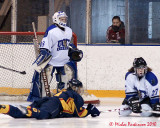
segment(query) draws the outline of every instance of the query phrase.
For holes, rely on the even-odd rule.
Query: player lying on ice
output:
[[[53,74],[56,70],[56,80],[58,84],[57,85],[57,90],[60,89],[60,90],[64,88],[65,86],[65,81],[66,77],[64,67],[65,64],[69,65],[73,72],[73,78],[77,78],[77,68],[75,62],[77,62],[81,60],[83,56],[83,55],[82,51],[77,49],[71,42],[72,34],[72,29],[66,26],[67,22],[67,17],[66,13],[62,11],[59,11],[54,14],[52,18],[53,20],[53,24],[47,28],[47,29],[43,38],[40,45],[40,53],[33,65],[33,66],[35,70],[32,80],[31,90],[27,100],[32,102],[37,99],[47,96],[44,90],[44,82],[42,76],[42,70],[45,70],[48,81],[49,85],[50,84],[53,77]]]
[[[160,111],[159,94],[159,87],[157,78],[152,72],[151,73],[152,69],[148,67],[146,61],[141,57],[134,59],[133,66],[126,74],[125,79],[125,92],[126,96],[120,108],[119,114],[122,116],[127,116],[131,114],[132,112],[134,113],[138,113],[142,116],[148,117],[149,116],[158,116],[158,114],[155,114],[148,111]],[[159,115],[160,117],[160,114]]]
[[[41,99],[35,101],[30,105],[26,107],[23,106],[15,107],[11,105],[0,105],[0,113],[6,114],[12,117],[17,118],[29,118],[44,119],[48,119],[64,117],[85,117],[91,114],[92,117],[95,117],[100,115],[100,113],[98,109],[93,105],[92,104],[88,104],[87,108],[85,108],[83,107],[84,103],[83,98],[78,94],[82,93],[83,89],[82,90],[83,85],[82,84],[79,80],[73,79],[72,79],[68,82],[67,86],[68,86],[67,90],[62,91],[58,93],[52,97],[45,97]]]

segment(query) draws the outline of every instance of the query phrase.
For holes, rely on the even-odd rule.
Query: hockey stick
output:
[[[25,75],[26,73],[26,71],[19,71],[9,68],[5,67],[0,65],[0,68],[4,69],[18,73]]]
[[[147,110],[140,110],[143,112],[148,112],[153,113],[160,114],[160,111]]]
[[[45,88],[46,96],[51,97],[50,88],[49,86],[47,77],[45,69],[41,72],[41,76],[43,80],[44,88]],[[33,21],[32,23],[34,34],[34,38],[36,39],[33,39],[34,46],[35,50],[36,58],[38,57],[40,50],[39,51],[39,46],[36,32],[35,24]]]
[[[99,111],[102,113],[115,112],[119,112],[120,110],[121,109],[109,109],[111,110]],[[160,114],[160,111],[146,110],[144,110],[144,109],[140,111],[144,112],[148,112],[153,113]],[[132,109],[129,108],[124,108],[123,110],[122,108],[121,111],[130,110]]]
[[[115,112],[119,112],[121,110],[119,109],[109,109],[111,110],[99,111],[102,113]],[[129,110],[131,109],[129,108],[126,108],[122,109],[122,111]]]

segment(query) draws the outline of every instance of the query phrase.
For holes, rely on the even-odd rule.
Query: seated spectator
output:
[[[125,44],[125,27],[123,22],[121,21],[119,16],[114,16],[112,19],[112,24],[108,29],[106,33],[106,42],[112,43],[116,43]]]

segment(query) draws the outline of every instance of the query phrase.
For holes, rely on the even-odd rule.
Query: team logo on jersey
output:
[[[65,40],[63,40],[63,43],[66,48],[67,46],[67,41]]]
[[[143,98],[147,97],[146,92],[147,91],[139,90],[138,93],[139,98]]]
[[[59,40],[58,43],[57,47],[57,51],[62,50],[68,50],[68,46],[70,41],[69,39],[62,39],[64,40]]]

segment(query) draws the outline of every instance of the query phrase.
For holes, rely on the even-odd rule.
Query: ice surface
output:
[[[46,120],[26,119],[15,119],[6,115],[0,114],[0,128],[156,128],[160,127],[160,118],[152,117],[140,117],[139,114],[131,114],[130,116],[126,117],[120,117],[118,114],[118,112],[108,112],[106,113],[102,113],[99,117],[93,118],[90,116],[89,116],[85,118],[66,118],[50,119]],[[119,98],[102,98],[104,99],[99,99],[101,100],[101,104],[97,106],[98,109],[102,111],[113,109],[118,109],[123,99]],[[16,102],[10,101],[6,102],[0,101],[0,104],[10,104],[15,105],[15,106],[19,104],[28,106],[27,105],[30,103],[24,102]],[[137,126],[138,124],[144,126]]]

